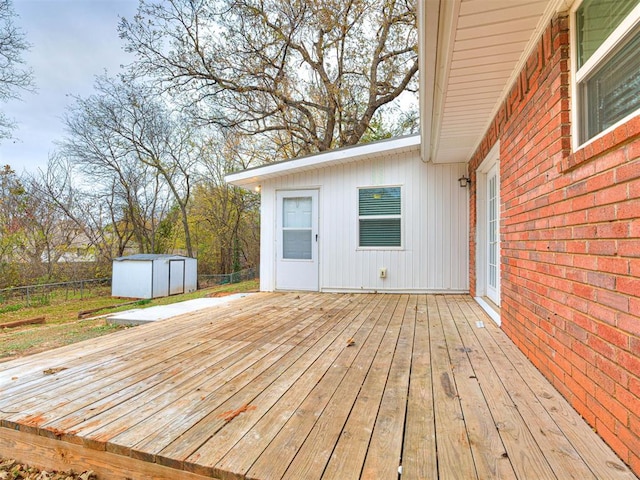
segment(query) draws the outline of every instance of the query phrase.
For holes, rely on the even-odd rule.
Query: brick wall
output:
[[[496,141],[500,140],[501,216],[501,304],[502,328],[527,356],[636,473],[640,475],[640,118],[633,119],[602,138],[575,152],[571,149],[568,16],[558,16],[549,25],[468,166],[473,181],[477,168]],[[471,288],[475,290],[475,186],[472,182],[470,220]]]

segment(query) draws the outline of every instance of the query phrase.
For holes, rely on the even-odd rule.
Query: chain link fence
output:
[[[11,310],[13,305],[17,309],[25,306],[50,305],[53,300],[64,301],[90,298],[98,296],[109,296],[111,293],[111,278],[104,278],[100,279],[93,279],[33,285],[1,289],[0,292],[0,312]]]
[[[198,288],[205,288],[222,285],[236,283],[243,281],[254,279],[258,277],[258,268],[250,268],[241,271],[229,274],[207,275],[198,275]]]
[[[103,278],[101,279],[93,279],[33,285],[0,289],[0,314],[6,312],[19,309],[25,306],[49,305],[54,301],[59,302],[64,301],[90,298],[111,295],[111,278]],[[250,268],[235,273],[219,275],[198,275],[198,289],[228,284],[236,283],[257,278],[258,274],[258,268]]]

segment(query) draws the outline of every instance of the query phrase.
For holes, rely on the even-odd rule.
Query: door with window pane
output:
[[[277,196],[276,288],[282,290],[303,290],[318,291],[318,277],[318,190],[298,190],[296,191],[278,191]]]
[[[498,166],[496,164],[488,173],[486,178],[487,184],[487,237],[486,242],[488,250],[487,253],[487,277],[486,281],[487,287],[487,296],[498,305],[500,305],[500,255],[499,232],[499,211],[500,207],[499,196],[500,189],[499,184]]]

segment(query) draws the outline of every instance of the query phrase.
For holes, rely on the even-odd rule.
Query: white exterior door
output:
[[[500,190],[499,181],[498,166],[496,163],[489,171],[486,176],[487,208],[487,234],[486,243],[487,247],[486,286],[486,291],[487,297],[493,301],[496,305],[500,305],[500,262],[499,221],[500,207],[499,194]]]
[[[277,191],[276,276],[276,290],[298,290],[319,291],[318,233],[318,190],[297,190],[295,191]]]

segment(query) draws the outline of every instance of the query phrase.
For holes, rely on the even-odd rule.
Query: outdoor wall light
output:
[[[260,193],[261,191],[261,185],[257,185],[254,189],[254,190],[256,193]]]
[[[461,188],[464,188],[470,185],[471,183],[471,179],[468,177],[464,175],[458,179],[459,184]]]

